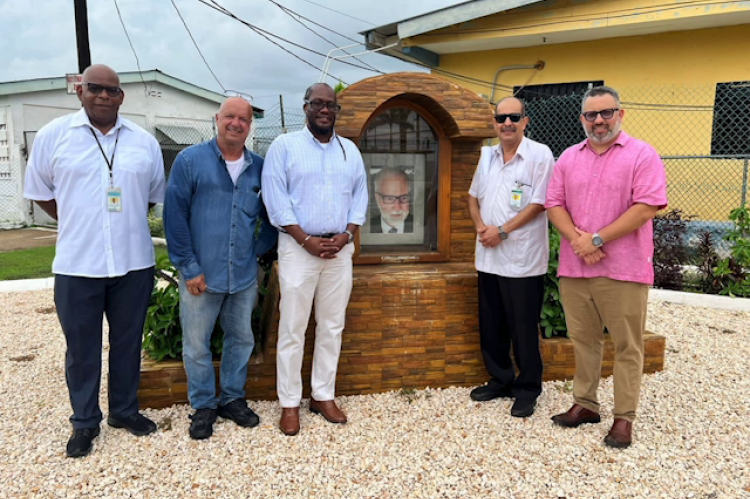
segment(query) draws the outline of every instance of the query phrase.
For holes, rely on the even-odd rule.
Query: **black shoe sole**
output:
[[[533,415],[535,411],[535,406],[534,406],[529,409],[519,410],[511,410],[511,415],[512,417],[521,418],[525,418],[529,417]]]
[[[196,440],[205,440],[211,437],[213,433],[212,431],[205,434],[194,434],[193,432],[189,432],[189,435],[191,439]]]
[[[470,397],[473,401],[482,402],[490,401],[499,398],[514,398],[510,391],[506,392],[502,391],[503,392],[492,392],[476,396],[472,393],[470,393]]]
[[[632,442],[622,443],[624,442],[619,442],[613,439],[610,439],[609,436],[605,437],[604,442],[607,446],[618,449],[624,449],[630,447],[631,443]]]
[[[111,427],[121,429],[125,429],[135,436],[145,436],[156,432],[158,428],[156,427],[146,430],[140,430],[133,428],[122,422],[109,416],[107,420],[107,424]]]
[[[79,458],[87,456],[91,451],[93,447],[93,440],[100,435],[100,431],[99,433],[98,427],[96,433],[92,437],[91,441],[89,443],[88,447],[84,449],[78,449],[74,452],[70,452],[66,445],[66,455],[71,458]]]
[[[556,420],[554,415],[551,419],[556,425],[567,428],[576,428],[584,424],[596,424],[601,422],[601,417],[594,419],[583,420],[573,424],[569,424],[561,421]]]

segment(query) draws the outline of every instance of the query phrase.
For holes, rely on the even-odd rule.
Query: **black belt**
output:
[[[318,235],[313,234],[310,236],[314,237],[323,238],[329,239],[338,234],[336,233],[327,233]]]

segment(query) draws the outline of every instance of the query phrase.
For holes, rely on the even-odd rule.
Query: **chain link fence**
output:
[[[264,118],[255,122],[256,126],[254,132],[254,151],[261,156],[265,156],[268,149],[275,138],[280,135],[285,133],[302,129],[305,125],[305,115],[300,106],[294,109],[289,109],[283,108],[280,104],[276,104],[266,110]]]
[[[618,89],[625,114],[622,127],[628,133],[653,145],[661,155],[667,172],[669,209],[680,209],[684,216],[693,217],[688,226],[689,245],[696,245],[701,232],[709,231],[718,245],[727,245],[721,239],[732,226],[727,217],[732,209],[746,205],[748,193],[748,169],[750,165],[750,82],[719,83],[714,87],[665,86]],[[579,117],[586,85],[566,95],[553,95],[549,88],[525,87],[517,92],[526,102],[530,123],[527,134],[531,138],[548,145],[557,158],[568,146],[586,139]]]

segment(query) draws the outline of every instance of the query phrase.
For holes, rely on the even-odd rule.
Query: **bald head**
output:
[[[241,97],[236,96],[234,97],[230,97],[225,100],[220,107],[219,112],[219,116],[228,109],[230,108],[235,110],[242,111],[245,115],[249,115],[250,119],[252,118],[252,111],[253,113],[252,105],[245,99]]]
[[[509,104],[516,105],[520,108],[520,113],[525,116],[525,104],[522,100],[518,98],[513,96],[509,96],[504,98],[499,101],[496,107],[496,110],[500,108],[503,103]],[[508,106],[503,106],[504,108]]]
[[[87,83],[91,80],[95,80],[105,78],[116,81],[119,87],[119,77],[113,69],[103,64],[94,64],[85,69],[82,75],[82,82]]]

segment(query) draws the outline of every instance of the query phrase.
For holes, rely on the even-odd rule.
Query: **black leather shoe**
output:
[[[508,387],[502,387],[492,383],[487,384],[473,389],[470,394],[471,399],[475,401],[480,401],[480,402],[492,400],[496,398],[511,398],[513,397],[511,389]]]
[[[511,416],[519,418],[525,418],[533,415],[536,405],[536,399],[528,400],[516,399],[511,409]]]
[[[217,415],[217,409],[204,408],[202,409],[198,409],[194,414],[189,416],[192,421],[191,422],[189,430],[190,437],[197,440],[206,439],[212,435],[213,431],[213,423],[215,422]]]
[[[85,428],[75,429],[73,434],[69,440],[66,447],[66,452],[68,457],[77,458],[85,456],[89,454],[92,448],[93,439],[99,435],[100,431],[99,427],[92,428]]]
[[[144,436],[152,433],[157,430],[157,425],[152,421],[139,413],[135,413],[125,418],[122,418],[111,415],[108,416],[107,423],[110,426],[116,428],[125,428],[132,434],[138,436]]]
[[[256,413],[247,406],[247,402],[243,399],[236,399],[223,406],[218,406],[218,416],[223,418],[232,420],[241,427],[254,427],[259,424],[260,420]]]

